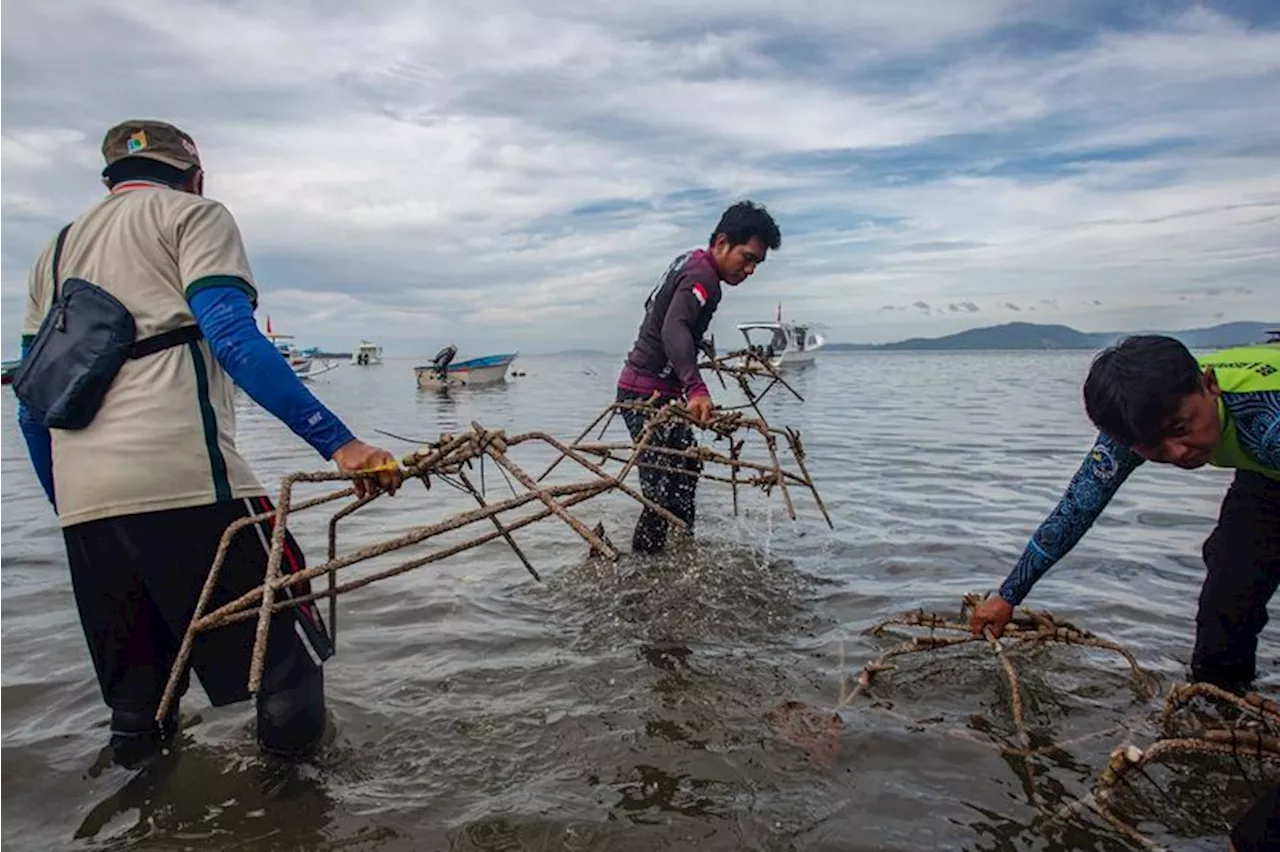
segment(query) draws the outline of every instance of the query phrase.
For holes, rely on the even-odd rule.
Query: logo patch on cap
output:
[[[198,151],[194,143],[188,139],[184,138],[180,141],[183,147],[191,156],[199,158]]]
[[[127,153],[132,154],[147,147],[148,141],[144,130],[139,130],[131,135],[128,140],[126,145]]]

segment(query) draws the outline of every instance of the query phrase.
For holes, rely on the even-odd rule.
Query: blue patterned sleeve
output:
[[[1011,604],[1017,605],[1027,596],[1035,583],[1076,545],[1092,525],[1129,475],[1143,462],[1141,456],[1104,433],[1100,433],[1096,443],[1071,481],[1063,497],[1056,507],[1035,531],[1017,564],[999,589],[999,595]]]
[[[1261,391],[1246,393],[1223,393],[1224,405],[1230,412],[1235,421],[1240,444],[1247,452],[1264,465],[1280,470],[1280,391]]]

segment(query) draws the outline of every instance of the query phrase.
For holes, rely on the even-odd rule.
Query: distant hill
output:
[[[1232,322],[1211,327],[1167,333],[1180,340],[1190,348],[1221,348],[1259,342],[1267,339],[1267,330],[1280,329],[1280,322]]]
[[[927,350],[1096,350],[1109,345],[1132,332],[1111,332],[1087,333],[1062,325],[1014,322],[1000,325],[976,328],[936,338],[916,338],[885,344],[834,343],[824,346],[828,350],[879,350],[884,351]],[[1267,330],[1280,328],[1280,322],[1231,322],[1210,327],[1175,331],[1151,331],[1174,337],[1192,349],[1219,348],[1258,342],[1265,339]]]

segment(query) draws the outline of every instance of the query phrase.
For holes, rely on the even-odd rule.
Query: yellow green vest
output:
[[[1223,350],[1198,357],[1201,367],[1212,367],[1221,390],[1226,393],[1245,393],[1265,391],[1280,392],[1280,344],[1266,343]],[[1264,465],[1248,453],[1240,443],[1234,419],[1219,398],[1218,405],[1219,418],[1222,425],[1221,436],[1210,461],[1214,466],[1259,472],[1274,479],[1280,480],[1280,470]]]

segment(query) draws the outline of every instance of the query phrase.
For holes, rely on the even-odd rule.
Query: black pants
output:
[[[695,519],[695,500],[698,477],[702,467],[701,461],[649,450],[640,454],[640,463],[664,466],[674,470],[657,470],[647,467],[640,467],[641,492],[646,497],[687,523],[691,532]],[[666,544],[670,523],[646,506],[642,511],[633,535],[632,548],[634,552],[649,553],[661,550]],[[650,446],[685,451],[696,444],[693,430],[685,423],[662,425],[651,437]],[[623,417],[633,441],[639,441],[648,419],[642,411],[623,411]],[[646,395],[618,389],[616,399],[620,402],[647,400]]]
[[[234,521],[272,508],[264,497],[103,519],[66,527],[64,535],[78,610],[104,700],[112,710],[112,741],[168,733],[156,730],[152,720],[225,528]],[[257,696],[258,740],[265,750],[283,754],[307,753],[320,740],[325,723],[322,663],[334,650],[315,604],[283,610],[272,617],[262,686]],[[184,672],[178,695],[185,694],[193,667],[214,707],[249,699],[247,684],[256,625],[254,618],[200,633],[195,639],[188,671]],[[240,531],[233,539],[207,612],[237,598],[263,582],[269,549],[271,520]],[[288,534],[282,571],[295,572],[305,568],[303,553]],[[301,596],[309,590],[297,585],[288,593]]]
[[[1192,679],[1209,682],[1234,691],[1241,691],[1255,679],[1257,638],[1268,620],[1267,606],[1280,581],[1280,482],[1256,473],[1239,470],[1222,503],[1218,525],[1202,547],[1207,574],[1200,594],[1195,647],[1192,658]]]

